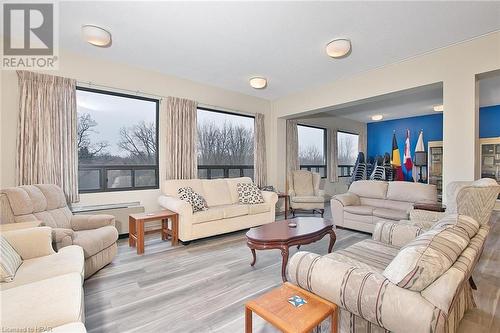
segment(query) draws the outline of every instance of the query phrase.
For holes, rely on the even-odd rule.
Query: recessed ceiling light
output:
[[[437,112],[441,112],[444,111],[444,107],[443,104],[439,104],[441,105],[437,105],[433,106],[433,110]]]
[[[251,87],[255,89],[263,89],[267,87],[267,79],[262,77],[254,77],[249,80],[250,84]]]
[[[350,53],[351,49],[351,41],[348,39],[336,39],[329,42],[326,46],[326,52],[330,57],[335,58],[341,58],[346,56]]]
[[[379,114],[378,115],[374,115],[370,118],[374,121],[379,121],[383,119],[383,115]]]
[[[108,47],[112,45],[112,40],[111,33],[104,29],[100,27],[93,25],[82,25],[82,35],[85,41],[95,46],[102,47]]]

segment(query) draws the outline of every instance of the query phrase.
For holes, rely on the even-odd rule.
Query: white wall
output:
[[[45,73],[72,78],[80,81],[136,91],[166,96],[174,96],[192,99],[201,103],[246,113],[264,113],[270,121],[270,101],[214,87],[193,82],[130,66],[98,59],[86,57],[70,53],[60,53],[60,70]],[[0,149],[1,153],[0,188],[15,186],[15,165],[18,111],[18,87],[17,76],[14,71],[1,71],[1,100]],[[97,204],[139,201],[145,206],[146,210],[158,210],[157,199],[160,194],[160,190],[142,190],[140,191],[112,192],[81,195],[81,204]],[[164,156],[160,153],[160,179],[164,179],[165,171]],[[164,129],[162,116],[160,116],[160,151],[161,153],[163,140],[161,140]],[[269,124],[266,128],[268,138],[271,130]],[[270,155],[267,160],[272,160]]]
[[[500,69],[500,31],[462,43],[458,44],[354,76],[336,81],[326,85],[291,95],[274,101],[272,106],[273,124],[277,131],[272,131],[268,143],[279,148],[285,138],[284,119],[296,117],[305,113],[314,113],[333,106],[403,90],[441,82],[443,83],[444,103],[444,140],[443,174],[445,183],[455,180],[472,180],[478,176],[478,143],[476,75],[495,70]],[[285,177],[284,156],[278,149],[270,162],[272,169],[269,173],[271,177],[270,181],[278,184],[283,190]]]

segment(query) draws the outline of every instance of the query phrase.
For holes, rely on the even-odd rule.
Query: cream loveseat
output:
[[[278,199],[276,193],[272,192],[262,191],[265,202],[261,204],[243,205],[238,203],[238,193],[236,187],[237,183],[252,183],[251,179],[247,177],[234,178],[207,180],[200,179],[180,180],[168,180],[164,182],[162,190],[163,194],[159,199],[159,204],[163,207],[179,214],[179,239],[185,242],[192,240],[249,228],[275,221],[275,205]],[[209,209],[193,213],[190,204],[178,198],[178,189],[183,187],[190,187],[196,192],[204,197]]]
[[[12,282],[0,282],[1,316],[1,332],[39,332],[43,329],[48,332],[69,332],[73,333],[86,332],[84,324],[84,295],[82,287],[84,276],[84,254],[81,246],[68,246],[61,249],[56,253],[52,247],[52,230],[48,227],[31,228],[7,231],[2,231],[1,234],[21,257],[23,261],[18,269]]]
[[[391,221],[408,220],[410,211],[415,203],[420,202],[437,202],[437,190],[435,186],[426,184],[410,182],[394,181],[388,182],[384,181],[366,180],[352,182],[347,193],[336,195],[331,199],[331,209],[333,221],[336,226],[368,232],[373,232],[375,224],[380,221]]]
[[[78,245],[83,248],[85,259],[85,279],[112,261],[117,252],[117,245],[118,233],[115,227],[115,218],[111,215],[73,215],[67,205],[64,193],[59,186],[48,184],[38,184],[7,188],[0,191],[0,198],[2,209],[1,223],[13,223],[37,220],[52,228],[54,248],[59,250],[69,245]]]

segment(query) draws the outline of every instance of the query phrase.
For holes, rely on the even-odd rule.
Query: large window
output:
[[[254,118],[250,116],[246,116],[203,108],[199,108],[197,120],[198,124],[198,177],[203,179],[226,178],[231,178],[245,176],[253,178]]]
[[[158,118],[159,100],[78,87],[76,95],[77,99],[77,145],[79,161],[78,174],[79,192],[96,192],[126,190],[133,190],[158,188]]]
[[[318,172],[322,178],[326,178],[326,129],[303,125],[298,125],[298,135],[299,159],[300,169]]]
[[[358,155],[359,149],[359,136],[360,135],[341,131],[338,131],[337,134],[338,168],[338,177],[350,177]]]

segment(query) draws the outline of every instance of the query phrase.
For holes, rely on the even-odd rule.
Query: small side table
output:
[[[279,192],[276,194],[278,195],[278,199],[284,198],[285,208],[285,213],[284,211],[285,217],[286,220],[288,218],[289,204],[290,197],[287,193]]]
[[[172,246],[178,245],[178,214],[168,209],[152,213],[147,213],[131,214],[129,217],[129,247],[137,247],[137,254],[144,254],[144,235],[146,234],[160,231],[162,240],[167,240],[170,235]],[[144,227],[145,222],[154,221],[157,220],[161,220],[162,224],[160,229],[149,230],[145,232]],[[171,220],[172,227],[168,228],[168,220]]]
[[[290,283],[285,283],[281,286],[276,288],[254,300],[247,302],[245,306],[245,333],[252,333],[252,311],[258,315],[278,329],[286,333],[306,333],[310,332],[328,317],[332,317],[331,333],[336,333],[338,324],[338,309],[337,305],[323,299],[318,296]],[[308,302],[300,307],[295,307],[287,301],[291,296],[299,296]]]
[[[414,204],[414,209],[421,210],[437,212],[445,212],[446,207],[441,203],[432,203],[418,202]]]

